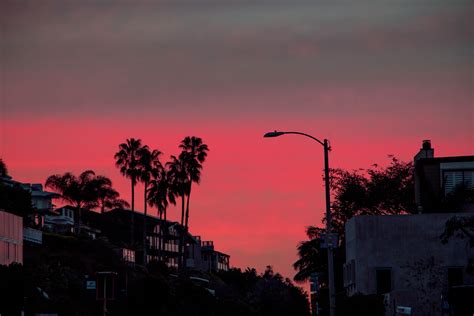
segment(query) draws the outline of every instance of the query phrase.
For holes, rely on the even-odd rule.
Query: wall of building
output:
[[[23,218],[19,216],[2,211],[0,211],[0,265],[8,265],[14,262],[23,263]]]
[[[348,294],[352,295],[358,292],[365,294],[373,294],[377,293],[376,284],[376,269],[391,269],[391,290],[389,298],[391,305],[410,306],[414,308],[412,315],[432,314],[441,312],[441,295],[448,290],[448,268],[463,267],[463,276],[464,284],[474,284],[474,276],[466,273],[468,258],[474,258],[474,249],[470,248],[467,239],[453,238],[446,244],[441,243],[440,236],[444,230],[445,222],[453,216],[469,216],[469,214],[427,214],[383,216],[358,216],[349,220],[346,225],[346,280],[345,284]]]

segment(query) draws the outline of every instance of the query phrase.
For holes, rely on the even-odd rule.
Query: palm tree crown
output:
[[[119,145],[119,150],[114,156],[116,161],[116,165],[120,170],[121,174],[126,177],[131,179],[131,220],[130,235],[131,233],[130,242],[132,246],[134,243],[134,226],[135,194],[135,187],[136,183],[139,179],[142,172],[142,168],[140,163],[140,159],[141,155],[149,146],[143,146],[140,139],[131,138],[126,140],[126,142]]]
[[[114,158],[116,159],[116,165],[120,170],[121,174],[128,178],[130,178],[132,182],[132,186],[136,185],[136,183],[139,178],[141,173],[140,160],[140,155],[147,146],[143,146],[140,139],[131,138],[126,140],[126,142],[119,145],[119,151],[115,154]],[[134,210],[133,200],[132,202],[132,210]]]
[[[128,202],[124,200],[119,198],[120,194],[112,186],[112,181],[108,177],[102,176],[97,176],[94,180],[95,184],[94,187],[96,191],[97,197],[97,201],[92,202],[87,204],[86,208],[99,208],[102,214],[107,210],[115,208],[128,208],[129,206]]]
[[[96,203],[98,198],[97,193],[97,183],[94,171],[90,170],[86,170],[77,177],[74,174],[67,172],[62,175],[58,174],[49,176],[45,182],[45,186],[50,188],[61,194],[63,200],[72,204],[76,207],[78,216],[75,222],[76,226],[76,233],[80,234],[81,209],[82,207]]]

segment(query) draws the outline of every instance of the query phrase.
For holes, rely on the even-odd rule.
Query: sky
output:
[[[309,0],[147,1],[72,0],[20,1],[0,1],[0,156],[5,161],[12,176],[19,181],[43,183],[49,175],[71,171],[77,174],[89,168],[110,177],[123,198],[130,199],[130,184],[114,166],[113,155],[126,138],[140,138],[146,144],[163,152],[162,162],[179,153],[178,144],[186,136],[200,136],[210,148],[199,187],[193,187],[190,211],[190,231],[206,240],[214,240],[216,248],[231,255],[231,265],[243,268],[250,266],[262,271],[267,264],[291,279],[295,273],[291,266],[297,258],[296,245],[305,237],[305,226],[320,225],[324,211],[323,148],[312,140],[292,134],[266,140],[262,136],[265,132],[276,130],[305,132],[331,143],[330,166],[348,169],[368,168],[374,163],[386,166],[390,153],[407,162],[418,152],[422,139],[431,139],[436,156],[474,155],[473,42],[474,2],[457,0],[343,1]],[[137,209],[142,210],[143,187],[137,186]],[[170,208],[170,219],[179,219],[178,208]]]

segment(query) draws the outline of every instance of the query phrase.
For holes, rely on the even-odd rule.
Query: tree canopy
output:
[[[390,155],[390,163],[385,168],[375,164],[370,169],[346,170],[337,168],[330,171],[330,183],[332,195],[331,209],[333,230],[338,233],[342,242],[340,248],[335,251],[335,265],[342,265],[344,261],[345,243],[345,223],[355,215],[386,215],[410,213],[414,212],[416,208],[415,204],[414,189],[413,164],[409,162],[403,162]],[[321,249],[321,235],[325,232],[325,228],[309,226],[307,230],[308,240],[300,242],[298,246],[298,259],[293,266],[297,272],[294,277],[294,281],[303,282],[309,279],[312,272],[325,272],[327,268],[327,253],[325,249]],[[341,276],[336,275],[336,282]]]
[[[386,167],[381,167],[374,163],[373,168],[365,169],[361,169],[349,171],[341,169],[332,169],[330,173],[330,182],[332,194],[332,203],[331,207],[333,228],[342,236],[344,235],[344,226],[347,221],[354,216],[359,215],[389,215],[409,213],[415,212],[416,209],[414,191],[413,162],[403,162],[390,155],[390,164]]]

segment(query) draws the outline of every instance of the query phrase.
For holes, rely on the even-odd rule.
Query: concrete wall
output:
[[[412,315],[435,315],[441,313],[441,294],[447,290],[447,271],[449,267],[467,267],[468,258],[474,258],[473,249],[469,248],[467,239],[452,239],[446,244],[442,244],[439,237],[444,230],[445,222],[453,216],[468,216],[473,214],[430,214],[408,215],[378,216],[357,216],[349,220],[346,225],[346,265],[354,264],[354,283],[346,286],[349,296],[357,293],[372,294],[376,293],[376,268],[390,268],[392,272],[392,291],[390,295],[390,304],[415,307]],[[463,268],[463,276],[464,284],[474,284],[474,276],[467,274]]]

